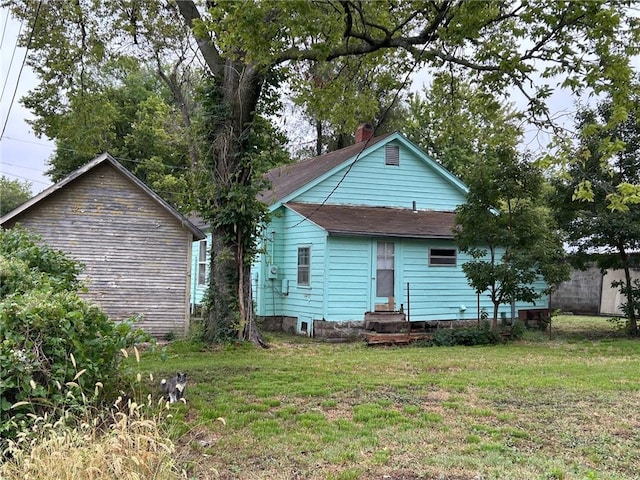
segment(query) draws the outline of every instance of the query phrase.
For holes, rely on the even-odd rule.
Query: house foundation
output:
[[[339,321],[313,320],[313,330],[304,332],[299,329],[300,322],[298,318],[285,316],[274,316],[272,317],[260,317],[260,326],[265,331],[278,331],[293,334],[312,336],[319,340],[336,343],[362,340],[372,332],[379,333],[404,333],[408,334],[425,333],[432,333],[440,329],[446,329],[468,327],[477,323],[476,319],[466,320],[457,320],[451,319],[419,321],[399,321],[394,318],[384,322],[385,319],[369,317],[364,320]]]

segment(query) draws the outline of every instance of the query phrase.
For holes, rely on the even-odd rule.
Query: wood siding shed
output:
[[[86,267],[81,277],[87,286],[86,299],[99,305],[113,320],[118,321],[135,316],[140,317],[137,325],[157,338],[168,334],[185,335],[189,326],[191,255],[192,241],[204,238],[203,233],[109,155],[103,154],[94,160],[0,219],[3,228],[10,228],[18,224],[39,235],[47,245],[63,251]]]

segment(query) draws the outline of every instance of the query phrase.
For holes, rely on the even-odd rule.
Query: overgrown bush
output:
[[[63,254],[39,243],[39,239],[20,228],[0,231],[0,438],[0,450],[4,449],[8,440],[16,437],[18,432],[29,427],[35,418],[46,416],[51,418],[82,404],[66,386],[78,385],[81,391],[93,391],[97,383],[105,386],[92,400],[97,403],[113,398],[120,375],[120,350],[149,337],[126,322],[115,324],[97,306],[89,304],[78,295],[80,265]]]
[[[526,328],[525,324],[521,321],[516,321],[510,328],[510,339],[514,340],[521,339],[524,335],[527,329]]]
[[[461,345],[468,346],[497,344],[500,340],[499,335],[492,330],[488,322],[481,322],[480,324],[469,327],[446,329],[437,330],[432,339],[431,344],[437,346],[450,346]]]

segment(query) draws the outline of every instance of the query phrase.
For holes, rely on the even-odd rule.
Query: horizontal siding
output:
[[[402,251],[403,258],[402,277],[402,299],[396,302],[407,304],[407,281],[410,289],[410,312],[411,320],[470,319],[475,319],[478,315],[477,306],[478,298],[475,292],[469,285],[462,268],[463,263],[471,259],[466,255],[459,252],[456,267],[434,266],[428,266],[428,248],[455,248],[455,244],[438,241],[404,241]],[[480,294],[480,308],[485,310],[491,315],[493,311],[493,306],[487,293]],[[545,308],[549,302],[546,296],[536,302],[535,308]],[[511,317],[511,305],[503,305],[499,310],[507,316]],[[522,302],[516,302],[516,310],[523,308],[530,308],[535,305]],[[535,287],[541,291],[544,283],[538,282]],[[460,306],[466,307],[466,311],[461,311]]]
[[[364,320],[364,313],[370,310],[371,296],[371,240],[363,238],[351,238],[329,237],[330,255],[327,283],[328,296],[326,320],[339,321]]]
[[[465,201],[465,195],[421,158],[403,146],[400,146],[400,166],[386,166],[384,159],[384,147],[360,158],[350,169],[346,166],[308,191],[297,197],[295,201],[314,203],[320,203],[328,199],[328,203],[380,206],[387,206],[411,208],[415,200],[419,209],[443,210],[450,211]]]
[[[283,221],[282,217],[274,216],[271,223],[265,228],[261,242],[262,250],[259,256],[259,260],[252,265],[253,296],[256,302],[256,311],[258,316],[274,316],[283,315],[283,307],[282,280],[285,276],[291,280],[291,272],[285,272],[283,262],[283,248],[284,236]],[[268,275],[268,268],[271,264],[280,267],[276,279],[270,279]]]
[[[109,165],[103,163],[43,200],[18,217],[16,221],[39,234],[48,245],[64,251],[86,266],[82,277],[88,287],[87,300],[97,303],[115,321],[135,316],[142,316],[138,325],[155,336],[162,336],[168,333],[183,334],[188,326],[189,283],[192,235],[168,212]]]
[[[261,290],[257,297],[263,300],[259,303],[258,310],[259,315],[282,315],[308,319],[323,319],[325,296],[325,259],[326,233],[310,221],[300,222],[302,218],[294,212],[285,209],[277,224],[272,224],[266,231],[275,231],[275,243],[266,246],[265,265],[269,260],[271,255],[279,268],[277,279],[271,281],[267,278],[266,267],[262,276],[262,280],[258,279]],[[307,246],[311,247],[310,286],[297,286],[297,251],[299,246]],[[282,279],[289,279],[289,293],[285,296],[281,294]]]

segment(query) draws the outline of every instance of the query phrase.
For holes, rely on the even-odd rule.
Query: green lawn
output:
[[[175,406],[171,429],[179,456],[190,478],[253,479],[439,479],[443,480],[532,479],[640,479],[640,341],[622,338],[605,319],[567,316],[554,318],[551,340],[548,333],[530,332],[523,341],[488,347],[368,347],[361,343],[329,344],[292,336],[268,336],[272,348],[265,350],[244,346],[205,351],[185,342],[174,343],[165,353],[146,353],[137,369],[153,373],[156,380],[180,369],[188,373],[187,404]]]

